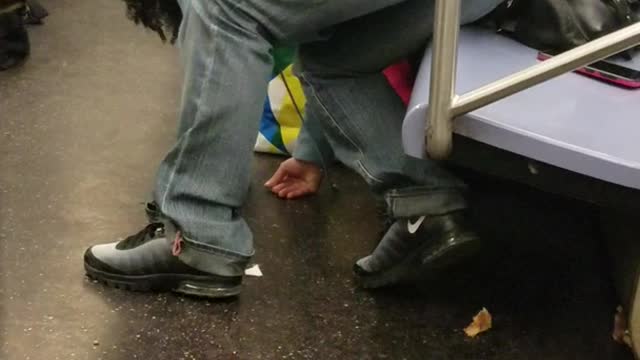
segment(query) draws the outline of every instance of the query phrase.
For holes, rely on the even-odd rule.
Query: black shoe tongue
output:
[[[143,229],[137,233],[128,237],[120,242],[116,245],[116,249],[121,250],[125,250],[134,248],[139,246],[151,240],[164,236],[164,225],[161,223],[151,223]]]

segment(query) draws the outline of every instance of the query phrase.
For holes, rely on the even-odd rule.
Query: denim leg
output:
[[[296,159],[313,163],[320,167],[327,168],[334,162],[335,158],[330,144],[326,138],[322,129],[322,125],[316,117],[308,116],[305,116],[303,124],[297,139],[295,148],[293,152],[292,157]]]
[[[249,174],[253,148],[272,65],[270,53],[273,43],[308,38],[333,25],[392,5],[403,0],[181,0],[183,19],[179,40],[185,71],[177,141],[160,166],[157,177],[154,198],[167,221],[168,234],[182,241],[180,258],[194,267],[221,275],[238,275],[243,272],[242,266],[253,254],[252,234],[247,224],[241,217],[238,210],[244,202],[249,185]]]
[[[405,113],[405,108],[380,71],[390,64],[410,54],[426,44],[432,32],[434,1],[411,0],[338,26],[332,36],[326,40],[305,44],[300,48],[298,72],[302,79],[307,99],[306,111],[309,118],[317,118],[323,125],[323,129],[338,159],[358,172],[377,194],[384,196],[392,217],[410,217],[418,215],[437,215],[465,208],[466,204],[462,191],[466,188],[463,183],[430,160],[410,157],[404,154],[401,139],[401,123]],[[462,23],[471,22],[486,14],[499,4],[500,0],[467,0],[463,2]]]

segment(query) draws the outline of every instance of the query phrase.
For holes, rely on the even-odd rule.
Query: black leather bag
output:
[[[632,24],[638,21],[638,7],[640,0],[511,0],[502,4],[495,12],[493,18],[499,30],[507,33],[517,40],[531,47],[541,50],[549,50],[564,51],[586,43],[592,40]]]

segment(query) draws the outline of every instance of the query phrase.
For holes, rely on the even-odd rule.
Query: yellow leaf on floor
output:
[[[479,334],[488,330],[492,328],[492,316],[485,307],[473,318],[473,321],[468,327],[464,329],[465,334],[472,338],[477,336]]]

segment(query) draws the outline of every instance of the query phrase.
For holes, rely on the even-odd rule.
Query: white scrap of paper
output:
[[[250,276],[258,277],[262,277],[263,275],[259,266],[259,265],[256,264],[251,267],[246,269],[245,270],[245,275]]]

